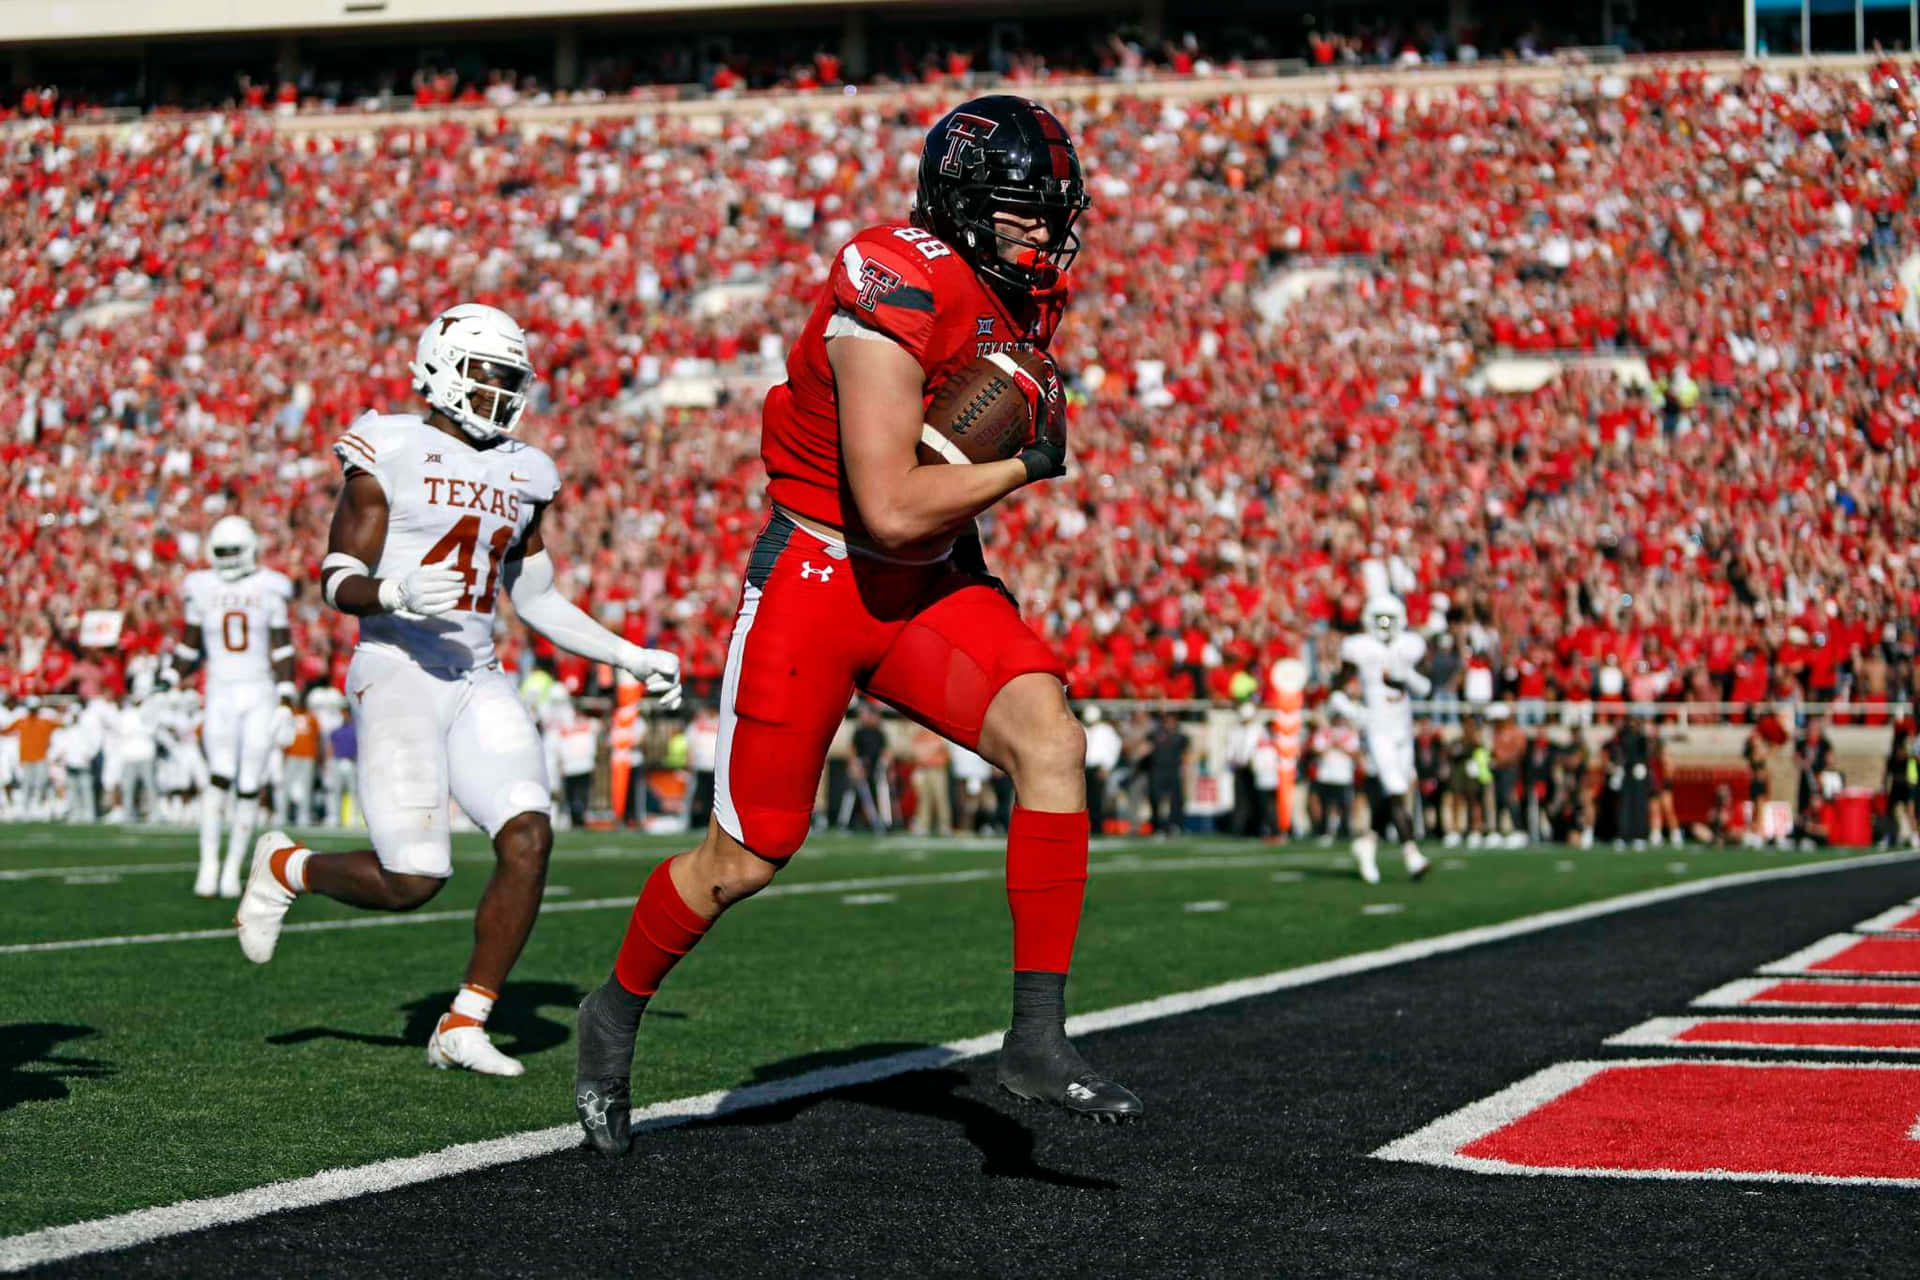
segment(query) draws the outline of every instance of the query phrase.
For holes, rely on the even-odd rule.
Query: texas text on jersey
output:
[[[865,331],[894,341],[920,361],[929,394],[950,374],[979,356],[997,351],[1047,347],[1067,302],[1064,287],[1010,304],[1003,292],[989,287],[953,248],[928,231],[913,226],[877,226],[858,234],[837,253],[828,281],[790,355],[787,381],[769,391],[763,417],[762,456],[769,476],[769,497],[782,508],[862,538],[863,526],[842,474],[835,377],[826,352],[828,338]]]
[[[559,486],[558,471],[543,450],[510,438],[485,449],[470,448],[434,428],[417,415],[367,413],[355,422],[332,448],[346,470],[367,472],[380,484],[389,506],[386,541],[373,575],[382,579],[403,574],[419,565],[451,560],[465,580],[467,591],[454,610],[429,618],[400,613],[368,615],[360,621],[362,645],[390,649],[430,669],[466,670],[493,661],[493,614],[503,558],[523,535],[538,506],[553,501]]]

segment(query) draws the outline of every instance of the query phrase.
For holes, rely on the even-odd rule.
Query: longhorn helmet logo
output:
[[[951,118],[947,132],[947,150],[941,159],[940,168],[942,173],[952,177],[963,176],[965,165],[965,151],[968,146],[977,146],[992,136],[999,126],[998,122],[970,113],[956,113]]]

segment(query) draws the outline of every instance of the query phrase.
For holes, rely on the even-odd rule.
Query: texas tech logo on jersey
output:
[[[948,148],[941,161],[941,173],[957,178],[964,173],[965,148],[985,141],[998,129],[998,122],[968,113],[955,113],[948,126]]]
[[[878,262],[869,259],[862,262],[860,279],[861,289],[856,301],[860,307],[871,312],[875,310],[878,300],[883,296],[891,293],[903,283],[902,277]]]

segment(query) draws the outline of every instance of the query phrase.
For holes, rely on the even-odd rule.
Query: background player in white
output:
[[[259,798],[279,708],[290,704],[294,696],[292,647],[287,607],[294,588],[283,574],[258,564],[259,538],[249,522],[237,515],[217,520],[207,538],[211,568],[191,572],[182,584],[184,619],[182,636],[159,679],[169,689],[204,662],[206,707],[202,731],[210,784],[201,794],[200,858],[194,891],[198,897],[238,897],[241,892],[241,866],[259,816]],[[224,861],[220,855],[220,822],[231,800],[230,827]]]
[[[1341,644],[1342,667],[1334,682],[1330,706],[1362,729],[1374,802],[1371,806],[1373,831],[1360,834],[1352,847],[1362,878],[1369,883],[1379,882],[1376,834],[1384,836],[1391,825],[1402,844],[1403,863],[1409,875],[1418,880],[1430,865],[1415,843],[1409,797],[1416,783],[1413,719],[1410,698],[1425,697],[1432,685],[1416,668],[1425,655],[1424,639],[1406,630],[1405,609],[1399,598],[1382,593],[1368,599],[1363,609],[1363,631],[1346,637]],[[1346,690],[1357,680],[1361,697],[1357,705]]]
[[[539,733],[493,653],[494,601],[502,582],[521,620],[564,649],[628,670],[668,706],[679,704],[679,661],[673,654],[640,648],[606,630],[556,592],[541,521],[561,482],[545,453],[511,437],[534,376],[521,330],[507,315],[490,307],[462,303],[433,320],[420,339],[411,374],[432,411],[426,416],[366,414],[333,446],[346,474],[322,568],[323,593],[331,606],[361,618],[359,643],[347,676],[347,692],[358,735],[358,793],[374,848],[344,853],[312,853],[277,830],[260,837],[237,920],[242,949],[257,964],[271,959],[287,909],[299,892],[312,891],[368,909],[411,910],[434,898],[451,874],[448,794],[493,841],[497,867],[476,911],[475,940],[463,985],[426,1046],[428,1062],[510,1077],[524,1066],[493,1047],[484,1030],[487,1016],[535,923],[552,843],[548,779]]]

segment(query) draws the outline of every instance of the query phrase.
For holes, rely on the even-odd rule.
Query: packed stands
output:
[[[1883,65],[1864,78],[1631,70],[1570,78],[1563,89],[1344,90],[1321,104],[1250,107],[1243,94],[1069,103],[1096,201],[1058,354],[1075,381],[1073,474],[1008,501],[989,523],[989,557],[1069,660],[1077,693],[1107,697],[1228,697],[1235,675],[1302,652],[1325,677],[1338,633],[1358,617],[1360,560],[1392,561],[1415,625],[1451,636],[1459,690],[1478,679],[1522,699],[1910,698],[1920,588],[1915,327],[1900,265],[1914,249],[1916,69]],[[682,649],[696,683],[718,675],[747,546],[763,517],[757,408],[838,242],[864,223],[905,218],[917,145],[938,99],[810,114],[749,109],[709,119],[646,112],[565,124],[434,119],[382,130],[280,131],[267,111],[167,120],[84,137],[55,123],[5,134],[0,203],[1,680],[23,692],[121,685],[127,654],[158,650],[179,613],[173,590],[212,520],[237,509],[262,528],[266,560],[311,583],[338,483],[327,445],[361,410],[411,404],[405,365],[424,319],[466,297],[501,305],[528,327],[547,382],[522,430],[555,453],[568,485],[548,531],[580,601],[647,643]],[[307,590],[295,606],[302,681],[342,675],[354,629]],[[1651,381],[1620,380],[1602,361],[1573,361],[1535,390],[1495,392],[1484,375],[1501,352],[1636,358]],[[96,607],[126,611],[120,649],[81,649],[79,618]],[[1281,315],[1264,308],[1277,281],[1324,268]]]

